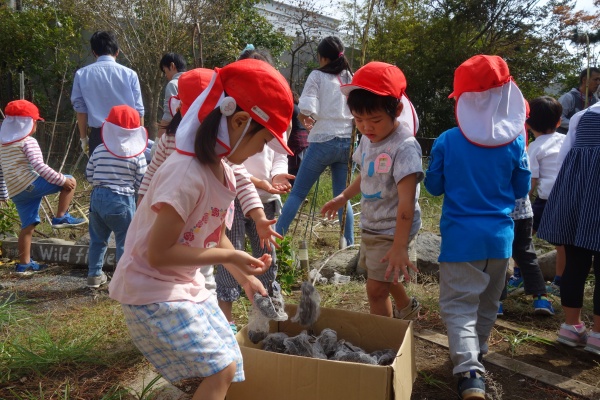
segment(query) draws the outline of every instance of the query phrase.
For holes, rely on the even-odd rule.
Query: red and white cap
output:
[[[500,56],[477,55],[464,62],[456,69],[454,77],[454,91],[448,96],[456,98],[455,113],[460,130],[469,142],[482,147],[498,147],[508,144],[521,135],[526,136],[525,122],[526,118],[526,102],[521,92],[510,75],[508,65]]]
[[[249,113],[252,119],[260,124],[270,131],[277,143],[271,146],[277,152],[293,155],[292,151],[287,146],[284,133],[288,127],[293,113],[293,99],[290,87],[285,78],[269,64],[261,60],[249,59],[243,59],[232,63],[220,69],[216,68],[209,85],[192,104],[182,120],[176,133],[176,148],[178,152],[191,156],[195,155],[194,146],[197,131],[200,125],[209,113],[217,107],[221,108],[222,116],[217,138],[217,155],[223,157],[228,156],[236,145],[231,146],[229,142],[229,134],[227,129],[226,116],[234,112],[237,106]]]
[[[171,116],[174,116],[179,108],[182,117],[184,116],[192,103],[199,96],[201,92],[205,90],[215,72],[214,70],[203,68],[197,68],[183,73],[178,80],[178,94],[169,98],[169,109]]]
[[[144,126],[140,126],[140,117],[138,112],[130,106],[125,105],[113,106],[108,116],[102,126],[101,131],[102,141],[109,152],[115,156],[121,158],[130,158],[135,157],[143,153],[147,146],[148,138],[148,134]]]
[[[8,103],[5,109],[5,118],[0,127],[0,141],[4,146],[21,140],[33,133],[34,123],[36,120],[45,121],[40,117],[38,108],[32,103],[26,100],[16,100]]]
[[[364,89],[380,96],[390,96],[399,99],[403,105],[403,109],[397,120],[416,136],[419,126],[419,121],[414,107],[406,95],[405,91],[407,86],[406,78],[402,71],[396,66],[388,63],[374,61],[370,62],[359,69],[354,75],[350,84],[342,85],[341,88],[342,93],[347,96],[352,91],[356,89]]]

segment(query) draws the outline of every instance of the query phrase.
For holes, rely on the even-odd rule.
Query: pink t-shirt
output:
[[[202,302],[212,294],[205,287],[205,282],[199,266],[175,266],[157,269],[150,266],[148,260],[148,244],[150,233],[156,219],[158,210],[165,204],[171,205],[186,223],[180,235],[178,243],[197,248],[208,248],[217,246],[220,240],[222,224],[233,217],[233,200],[235,196],[235,180],[231,168],[223,162],[227,187],[218,180],[209,168],[199,163],[195,157],[187,156],[174,152],[157,171],[144,198],[135,214],[128,230],[123,253],[109,286],[109,296],[123,304],[140,305],[169,301],[183,301]]]

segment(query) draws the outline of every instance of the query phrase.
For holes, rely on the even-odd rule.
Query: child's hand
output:
[[[307,131],[310,131],[312,128],[314,124],[315,120],[309,116],[302,114],[300,114],[299,113],[298,118]]]
[[[273,185],[267,180],[261,180],[260,182],[256,183],[255,184],[256,187],[265,191],[272,194],[284,194],[288,192],[290,190],[281,189],[281,185]]]
[[[382,263],[388,261],[389,263],[384,276],[387,281],[393,272],[394,276],[393,283],[397,285],[401,272],[406,282],[410,282],[410,276],[408,270],[409,268],[418,273],[418,270],[412,263],[409,258],[407,248],[399,248],[396,246],[392,246],[392,247],[381,260]]]
[[[269,269],[271,265],[271,256],[268,254],[262,255],[260,259],[255,258],[243,251],[239,250],[235,250],[234,254],[232,255],[230,263],[240,269],[243,273],[251,275],[261,275]]]
[[[291,185],[289,181],[295,179],[295,176],[290,174],[278,174],[273,177],[272,180],[273,187],[285,193],[288,193],[291,189]]]
[[[340,194],[333,199],[328,202],[322,207],[321,211],[321,215],[329,219],[333,219],[337,214],[339,208],[343,207],[347,200],[345,198],[343,194]]]
[[[274,244],[276,248],[280,248],[276,241],[276,238],[283,239],[282,235],[278,234],[272,227],[276,222],[276,219],[271,220],[265,219],[267,218],[263,218],[255,221],[256,230],[260,240],[259,244],[261,248],[265,248],[270,247],[270,244]]]
[[[268,296],[268,293],[261,282],[254,276],[250,276],[245,283],[241,285],[251,303],[254,303],[254,293],[258,293],[262,296]]]
[[[62,187],[70,191],[70,190],[74,190],[76,187],[76,180],[73,178],[66,178],[65,182]]]

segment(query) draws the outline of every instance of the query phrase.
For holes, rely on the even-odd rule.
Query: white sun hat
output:
[[[113,106],[108,116],[102,126],[101,131],[102,141],[109,152],[115,156],[121,158],[130,158],[135,157],[143,153],[146,149],[148,141],[148,134],[144,126],[140,126],[140,117],[138,112],[130,106],[125,105]]]
[[[482,147],[497,147],[505,145],[511,142],[521,135],[526,138],[525,124],[527,113],[527,104],[521,92],[510,75],[507,63],[500,56],[478,55],[469,59],[459,66],[455,72],[454,79],[454,91],[447,97],[456,99],[455,113],[459,128],[469,142]]]
[[[35,123],[36,120],[45,121],[40,117],[38,108],[32,103],[26,100],[16,100],[8,103],[5,109],[5,118],[0,127],[0,141],[4,146],[21,140],[32,134]]]

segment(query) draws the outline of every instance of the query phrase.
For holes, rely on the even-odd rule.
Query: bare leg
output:
[[[389,290],[395,302],[397,310],[402,310],[410,304],[411,300],[409,296],[408,296],[402,283],[395,284],[390,284]]]
[[[192,400],[221,400],[225,399],[228,389],[234,377],[236,370],[236,363],[232,363],[219,372],[204,379],[194,394]]]
[[[581,308],[574,308],[563,306],[563,310],[565,314],[565,323],[571,325],[577,325],[581,323],[582,322],[580,318],[580,316]],[[594,320],[596,323],[596,319],[600,320],[600,317],[596,316],[594,316]]]
[[[556,252],[557,250],[556,259],[556,270],[555,272],[556,276],[562,276],[564,272],[566,264],[566,255],[564,246],[556,246]]]
[[[28,264],[31,260],[30,256],[31,254],[31,248],[32,236],[35,228],[35,224],[31,224],[21,230],[18,237],[19,264]]]
[[[58,206],[56,217],[60,218],[64,216],[68,209],[70,205],[75,193],[75,189],[71,190],[67,189],[64,189],[60,191]]]
[[[370,308],[370,314],[392,317],[393,310],[391,301],[389,297],[390,291],[390,283],[377,281],[369,278],[366,285],[367,292]]]
[[[223,313],[227,319],[227,321],[233,321],[232,308],[233,303],[224,301],[218,300],[218,304]]]

